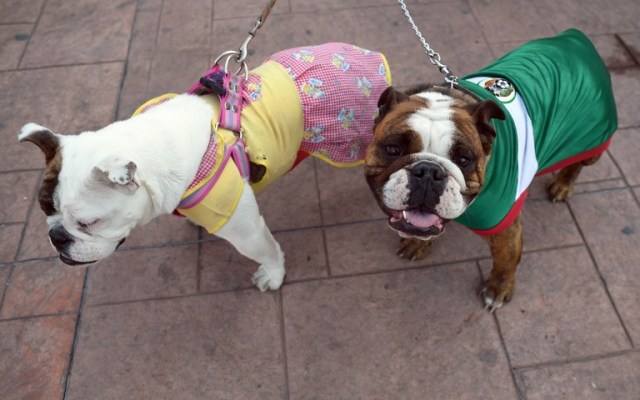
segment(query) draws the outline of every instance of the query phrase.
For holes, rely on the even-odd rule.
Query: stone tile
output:
[[[135,0],[120,0],[117,4],[96,0],[88,0],[81,2],[66,2],[62,0],[51,0],[46,3],[45,8],[27,48],[21,67],[38,67],[56,65],[64,65],[122,60],[126,58],[135,9]],[[104,82],[102,77],[97,81]]]
[[[29,208],[34,198],[36,188],[39,183],[41,171],[27,171],[29,172],[10,173],[0,174],[0,223],[15,222],[22,222],[26,221]]]
[[[206,242],[202,244],[200,260],[201,278],[200,288],[203,293],[224,290],[252,288],[251,278],[258,266],[257,263],[239,254],[230,243],[223,240],[218,240],[213,242]],[[287,272],[285,283],[305,279],[327,277],[327,265],[324,247],[324,242],[321,229],[315,230],[301,230],[276,233],[274,236],[285,254],[285,265]]]
[[[316,43],[347,41],[362,47],[381,52],[386,55],[392,72],[394,86],[405,86],[432,81],[441,82],[443,77],[436,68],[432,66],[400,8],[394,4],[384,7],[360,8],[298,14],[293,18],[288,15],[272,15],[265,26],[251,43],[253,55],[246,61],[254,68],[269,55],[284,49]],[[478,33],[480,28],[465,1],[450,1],[423,5],[416,4],[410,8],[415,21],[419,21],[422,28],[433,48],[441,51],[443,60],[454,67],[453,71],[461,75],[473,71],[486,64],[492,59],[488,46]],[[253,18],[217,20],[213,28],[213,37],[237,38],[228,43],[214,43],[212,51],[215,55],[238,45],[246,35],[246,26],[252,26]],[[366,21],[366,23],[356,23],[352,21]],[[398,43],[407,43],[401,47]]]
[[[207,71],[210,60],[210,56],[208,48],[194,50],[182,50],[159,52],[155,55],[151,66],[146,99],[152,98],[167,93],[183,93]]]
[[[163,0],[137,0],[137,10],[139,14],[142,11],[160,11],[160,10],[162,6]]]
[[[622,34],[617,35],[631,53],[636,62],[636,63],[640,63],[640,33],[626,33]]]
[[[7,289],[0,318],[13,318],[48,314],[71,313],[78,311],[84,284],[85,268],[68,266],[56,260],[50,260],[16,265],[11,276],[11,280]]]
[[[0,321],[0,374],[3,378],[0,382],[0,392],[5,400],[39,399],[62,399],[73,341],[75,330],[75,318],[70,316],[57,316],[22,320]]]
[[[48,235],[49,228],[46,219],[46,215],[42,212],[36,203],[31,213],[24,233],[17,260],[27,260],[58,256],[58,254],[51,244]]]
[[[640,68],[630,68],[626,69],[611,71],[612,82],[617,109],[619,129],[640,126],[640,113],[638,113],[637,104],[634,97],[640,90]]]
[[[12,23],[35,22],[39,15],[43,4],[45,0],[5,0],[0,3],[0,23]]]
[[[618,131],[611,143],[609,151],[622,171],[627,182],[631,185],[635,185],[640,184],[640,177],[637,176],[640,169],[640,160],[637,155],[640,150],[640,128],[624,129]]]
[[[318,187],[324,225],[385,218],[384,214],[380,209],[366,182],[362,165],[351,168],[337,168],[321,161],[317,161]]]
[[[9,70],[17,68],[28,39],[32,30],[32,24],[17,24],[15,25],[4,25],[0,26],[0,70]]]
[[[156,49],[155,45],[160,17],[160,7],[149,11],[137,12],[133,28],[128,60],[118,108],[117,119],[121,120],[129,118],[135,110],[147,100],[149,77],[154,56]]]
[[[429,255],[423,261],[410,261],[399,258],[396,254],[399,244],[399,236],[387,226],[387,220],[368,222],[325,228],[330,269],[332,275],[347,275],[388,270],[412,268],[424,265],[433,265],[490,256],[490,252],[483,239],[466,228],[455,223],[451,223],[447,226],[447,230],[434,244]]]
[[[631,346],[603,287],[587,250],[583,246],[557,250],[524,254],[518,268],[515,294],[511,302],[502,307],[497,313],[506,347],[513,367],[520,367],[535,364],[590,356],[627,349]],[[491,261],[481,261],[484,276],[488,276],[491,266]]]
[[[19,143],[16,138],[20,129],[26,122],[36,122],[57,132],[68,133],[101,128],[112,121],[123,69],[123,63],[108,63],[99,65],[64,67],[22,71],[0,72],[0,86],[4,94],[0,98],[0,171],[9,171],[19,169],[44,168],[44,158],[37,146],[29,143]],[[35,85],[38,90],[25,90]]]
[[[605,3],[596,1],[568,0],[557,1],[553,0],[544,0],[536,3],[536,8],[540,10],[540,16],[553,25],[557,31],[563,31],[570,28],[577,28],[589,34],[636,31],[640,28],[640,24],[637,19],[638,8],[636,0],[615,0]]]
[[[223,0],[214,0],[214,5],[213,20],[229,18],[251,17],[255,20],[262,12],[267,2],[260,0],[247,0],[240,2],[231,2]],[[270,16],[289,13],[289,9],[290,7],[287,2],[282,1],[277,3],[272,9],[267,20],[268,22],[263,27],[271,23]],[[246,30],[248,31],[254,26],[251,24],[246,26]]]
[[[623,179],[619,177],[619,179],[606,180],[606,181],[580,183],[575,186],[574,194],[594,192],[608,190],[625,188],[627,186]]]
[[[130,398],[133,392],[137,398],[222,399],[285,399],[285,381],[277,295],[247,291],[228,293],[169,300],[143,302],[87,308],[84,313],[66,399],[100,399],[104,400]]]
[[[341,398],[349,399],[396,398],[400,392],[403,399],[424,399],[427,392],[429,398],[473,399],[482,398],[517,398],[507,363],[492,316],[483,310],[473,288],[479,282],[475,263],[464,263],[417,271],[407,271],[358,277],[309,282],[283,287],[283,302],[290,395],[291,399],[320,398],[326,399]]]
[[[626,190],[619,190],[599,193],[594,193],[575,196],[571,202],[571,206],[595,260],[605,280],[610,293],[623,320],[631,336],[635,343],[640,342],[640,315],[637,308],[640,303],[640,293],[637,289],[640,285],[640,271],[636,266],[640,264],[640,254],[638,250],[638,238],[640,223],[640,208],[630,192]]]
[[[542,200],[536,201],[532,200],[525,203],[522,213],[523,235],[523,239],[524,251],[529,251],[541,249],[580,244],[584,243],[583,242],[567,206],[565,203],[552,203],[546,200]]]
[[[533,3],[526,0],[468,0],[473,13],[479,22],[482,30],[489,43],[518,41],[523,42],[542,37],[554,35],[557,31],[550,22],[548,16],[537,3]]]
[[[122,249],[144,246],[154,246],[198,240],[199,234],[199,227],[191,223],[184,218],[170,215],[165,215],[151,221],[147,224],[136,227],[123,245]]]
[[[124,120],[130,118],[137,109],[149,99],[147,95],[148,88],[149,76],[153,62],[152,60],[129,58],[127,65],[126,75],[124,81],[116,118],[118,120]]]
[[[293,170],[281,178],[257,197],[261,213],[264,217],[268,227],[272,232],[282,230],[303,228],[321,225],[320,203],[316,183],[314,160],[309,159],[304,161]]]
[[[0,263],[5,263],[14,261],[19,246],[24,224],[12,224],[8,225],[0,225],[0,243],[2,244],[0,247]]]
[[[213,4],[211,0],[181,0],[180,2],[163,2],[157,46],[158,51],[195,50],[209,47],[210,41],[212,6]]]
[[[557,366],[552,366],[525,371],[520,374],[526,397],[530,400],[558,398],[591,400],[596,399],[608,400],[613,399],[628,399],[640,397],[640,353],[631,353],[617,356]]]
[[[621,178],[621,174],[608,152],[604,152],[596,164],[584,167],[580,173],[576,182],[578,184]],[[617,141],[621,131],[617,131],[611,143],[613,144]]]
[[[381,0],[322,0],[320,1],[295,1],[291,2],[292,12],[297,13],[307,12],[311,13],[324,12],[330,12],[337,10],[348,8],[355,8],[376,7],[385,6],[389,4],[387,1]],[[410,6],[410,10],[414,9]]]
[[[589,35],[589,36],[598,52],[605,62],[605,65],[609,68],[623,68],[635,66],[636,62],[625,46],[617,36],[618,35],[611,35],[608,34],[604,35]]]
[[[8,279],[11,273],[12,267],[13,266],[8,265],[6,266],[1,266],[0,269],[0,310],[1,312],[1,308],[3,300],[2,301],[4,294],[5,290],[8,284]]]
[[[91,305],[125,301],[187,295],[195,293],[197,288],[196,276],[198,251],[196,244],[138,250],[118,251],[101,262],[91,266],[87,282],[86,302]]]

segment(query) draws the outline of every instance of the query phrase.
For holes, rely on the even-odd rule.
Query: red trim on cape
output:
[[[469,229],[480,236],[489,236],[497,234],[512,224],[518,217],[523,206],[528,193],[526,189],[516,201],[505,217],[496,225],[492,228],[484,230],[478,229]],[[611,136],[606,142],[596,147],[566,159],[546,168],[535,175],[537,177],[576,163],[596,156],[601,154],[608,149],[611,140]]]

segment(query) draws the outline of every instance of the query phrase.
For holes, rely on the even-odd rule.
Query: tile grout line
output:
[[[569,202],[567,202],[567,206],[587,250],[590,258],[593,264],[601,284],[604,289],[606,294],[621,325],[629,343],[633,349],[635,347],[634,342],[613,298],[609,289],[607,282],[602,273],[591,248],[581,227]],[[628,192],[631,189],[625,188]]]
[[[211,240],[209,239],[204,239],[200,240],[194,240],[178,242],[171,242],[158,245],[154,245],[135,247],[118,250],[120,252],[126,252],[176,247],[192,245],[201,243],[204,244],[218,242],[218,241],[222,242],[222,239]],[[528,254],[549,251],[567,249],[581,246],[585,243],[571,243],[557,246],[545,246],[538,248],[523,251],[523,254]],[[49,256],[47,257],[33,258],[21,260],[17,260],[13,262],[3,263],[5,264],[0,263],[0,267],[8,266],[14,264],[25,264],[37,261],[49,261],[57,259],[57,256]],[[445,261],[441,263],[431,264],[426,264],[426,266],[435,266],[446,265],[455,262],[467,262],[477,260],[489,259],[491,256],[483,256],[478,258],[467,258],[449,261]],[[402,269],[392,269],[374,272],[394,271],[402,270]],[[295,282],[307,281],[313,278],[296,280]],[[335,275],[335,277],[352,276],[350,275]],[[311,229],[303,228],[293,232]],[[411,269],[415,267],[410,267],[407,269]],[[322,228],[314,228],[314,230],[318,229]],[[279,233],[283,232],[275,232]]]
[[[203,234],[203,228],[199,228],[198,231],[198,239],[199,237],[197,250],[196,267],[196,293],[201,293],[201,278],[203,266],[202,268],[202,248],[204,244],[202,240]]]
[[[23,50],[18,62],[16,69],[19,70],[22,63],[26,54],[28,46],[29,46],[32,38],[44,12],[44,10],[47,4],[47,0],[44,0],[39,12],[38,16],[33,24],[33,25],[30,35],[29,33],[29,37],[26,42]]]
[[[507,347],[506,342],[503,335],[500,323],[495,312],[491,312],[496,327],[500,343],[504,354],[507,361],[507,363],[517,395],[519,400],[524,400],[526,399],[524,387],[521,386],[515,370],[512,364],[508,351]],[[484,275],[481,267],[479,261],[475,261],[476,267],[482,283],[484,280]]]
[[[26,321],[31,319],[42,318],[52,318],[64,316],[73,316],[77,315],[77,312],[70,311],[72,312],[47,313],[43,314],[25,315],[6,318],[0,318],[0,323],[4,322],[17,321]]]
[[[289,12],[277,13],[272,13],[270,16],[292,17],[306,14],[315,16],[320,15],[331,15],[337,12],[356,10],[383,9],[396,9],[397,5],[394,3],[393,5],[385,4],[368,5],[323,9],[312,9],[300,11],[294,11],[290,8]],[[216,21],[227,21],[252,18],[256,17],[253,15],[243,15],[239,16],[234,16],[217,18]],[[435,4],[448,4],[450,0],[436,0],[426,3],[413,3],[412,7],[421,6],[426,7]]]
[[[288,362],[288,356],[286,344],[286,338],[284,306],[283,292],[282,288],[278,291],[279,307],[280,324],[281,340],[282,349],[283,357],[283,363],[285,386],[285,399],[290,400],[290,381],[288,371],[289,371]]]
[[[5,285],[2,296],[0,298],[0,313],[1,313],[3,306],[4,300],[6,296],[10,282],[11,282],[12,275],[15,268],[15,266],[11,264],[10,263],[9,269],[9,273],[6,278],[3,284]],[[1,317],[0,321],[2,321]]]
[[[86,294],[88,278],[92,268],[86,268],[85,273],[80,302],[76,316],[76,324],[74,329],[74,333],[73,340],[71,348],[69,355],[69,361],[66,373],[66,376],[64,384],[64,389],[62,399],[65,400],[67,399],[68,390],[71,382],[71,374],[77,348],[78,344],[78,336],[80,331],[80,327],[82,318],[83,310],[85,306]]]
[[[22,251],[22,248],[26,234],[27,227],[37,201],[40,185],[37,185],[35,189],[33,189],[32,196],[32,200],[27,211],[26,220],[25,219],[18,246],[14,255],[14,263],[17,262],[20,255]],[[44,170],[42,170],[37,181],[38,182],[42,182],[43,176],[44,174]]]
[[[463,263],[476,263],[481,261],[490,260],[490,256],[485,257],[450,261],[437,264],[424,264],[405,268],[378,270],[380,271],[369,271],[344,275],[328,276],[323,276],[301,279],[285,283],[285,286],[303,284],[311,282],[328,281],[352,278],[364,277],[413,271],[418,271],[435,268],[445,268],[452,265]],[[160,301],[201,296],[205,296],[256,290],[252,284],[238,288],[230,288],[179,295],[133,299],[92,304],[88,305],[90,307],[97,307],[124,304],[151,301]],[[567,245],[563,247],[540,249],[523,253],[524,254],[534,253],[552,250],[557,250],[584,247],[584,244],[579,244]]]
[[[2,70],[0,72],[4,73],[11,72],[21,72],[32,71],[47,70],[59,68],[77,67],[88,66],[105,65],[109,64],[122,63],[126,62],[126,59],[113,59],[111,60],[107,60],[88,62],[80,62],[68,64],[60,64],[46,65],[16,69]],[[6,172],[13,172],[11,171],[3,171]]]
[[[625,33],[614,33],[613,35],[616,40],[624,49],[630,57],[635,63],[636,67],[640,65],[640,60],[639,60],[635,57],[634,53],[630,47],[625,42],[620,35]]]
[[[116,121],[118,119],[120,107],[125,86],[125,83],[129,67],[130,57],[131,53],[132,43],[134,39],[134,27],[136,26],[136,22],[138,18],[138,2],[135,2],[135,8],[133,18],[131,25],[130,36],[128,43],[127,51],[123,65],[123,69],[118,92],[116,98],[116,100],[112,117],[112,121]]]
[[[493,59],[498,59],[496,58],[494,49],[492,45],[486,36],[486,35],[483,29],[482,30],[482,25],[477,17],[475,12],[469,0],[464,0],[464,2],[467,6],[468,7],[473,18],[475,22],[480,29],[481,34],[484,41],[484,42],[490,51]]]
[[[320,226],[323,242],[323,247],[325,258],[327,276],[332,276],[332,272],[330,263],[328,247],[322,207],[321,193],[320,188],[317,167],[317,162],[314,156],[313,163],[313,167],[316,193],[318,200],[318,205],[320,217]]]
[[[609,155],[611,159],[621,176],[628,189],[630,190],[631,195],[635,201],[639,208],[640,206],[640,200],[636,194],[634,188],[638,187],[638,185],[634,186],[629,183],[626,176],[623,172],[618,162],[613,156],[608,149],[607,152]]]
[[[561,366],[569,364],[581,363],[606,359],[618,357],[630,354],[640,354],[639,349],[627,349],[618,351],[601,354],[596,354],[573,358],[569,358],[561,360],[556,360],[530,364],[515,367],[515,370],[519,372],[525,372],[542,368]]]

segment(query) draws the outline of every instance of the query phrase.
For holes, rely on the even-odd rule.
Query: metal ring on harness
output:
[[[243,129],[238,130],[240,131],[231,131],[232,133],[240,139],[243,139],[244,132]],[[220,126],[220,122],[218,120],[215,125],[213,131],[217,133]]]
[[[242,72],[246,81],[248,78],[248,67],[245,61],[238,61],[238,56],[239,58],[240,52],[238,51],[230,50],[224,52],[217,57],[213,63],[213,65],[220,63],[221,59],[226,57],[223,68],[224,71],[228,73],[229,72],[228,68],[230,59],[235,58],[235,61],[239,63],[240,65],[234,74],[237,75],[242,71]]]

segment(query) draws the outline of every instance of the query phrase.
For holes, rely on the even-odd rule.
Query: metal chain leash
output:
[[[452,86],[458,83],[458,77],[449,70],[448,66],[441,61],[441,57],[439,53],[432,49],[423,36],[414,21],[404,1],[405,0],[397,0],[413,30],[425,49],[426,53],[429,57],[432,64],[436,65],[439,69],[441,73],[445,75],[444,80]]]

